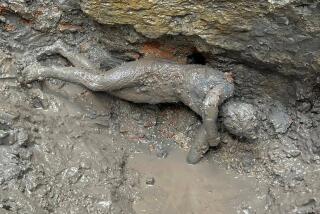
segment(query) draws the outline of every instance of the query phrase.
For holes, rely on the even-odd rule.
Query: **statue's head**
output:
[[[222,109],[223,123],[226,129],[232,134],[239,137],[243,137],[249,140],[253,140],[257,138],[257,130],[259,122],[257,115],[258,110],[257,109],[254,105],[248,103],[237,101],[232,101],[225,103],[222,107]]]

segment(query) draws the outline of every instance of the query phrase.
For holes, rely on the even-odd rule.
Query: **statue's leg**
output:
[[[203,105],[204,111],[204,115],[202,116],[203,120],[203,124],[206,131],[207,137],[207,142],[208,142],[210,146],[217,146],[220,142],[220,137],[218,131],[217,125],[217,121],[219,110],[219,106],[221,102],[221,96],[223,92],[221,86],[216,87],[211,90],[210,90],[205,99]]]
[[[44,48],[42,52],[40,52],[40,56],[42,54],[51,53],[55,53],[59,54],[67,59],[72,65],[76,67],[80,67],[88,69],[92,69],[96,67],[86,58],[80,54],[73,51],[70,51],[70,48],[64,43],[60,40],[58,40],[58,41],[51,45]]]
[[[202,124],[199,129],[194,139],[194,141],[187,156],[187,162],[191,164],[195,164],[199,162],[203,156],[207,151],[209,148],[206,137],[206,131],[204,125]]]
[[[109,92],[115,90],[119,90],[131,84],[134,84],[134,81],[132,81],[131,76],[125,76],[125,71],[122,75],[118,75],[118,71],[113,71],[99,74],[96,70],[90,69],[92,70],[82,68],[74,67],[61,67],[53,66],[49,67],[43,66],[38,63],[29,66],[24,69],[22,73],[22,82],[28,83],[37,80],[41,80],[47,78],[54,78],[62,80],[79,84],[84,86],[91,90],[96,91],[102,91]]]

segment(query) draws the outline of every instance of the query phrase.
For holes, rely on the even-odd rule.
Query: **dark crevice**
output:
[[[250,68],[254,68],[255,70],[266,71],[275,73],[279,73],[279,66],[277,65],[265,63],[258,60],[249,56],[245,56],[241,55],[241,53],[237,51],[228,50],[224,53],[223,53],[215,55],[217,57],[223,57],[231,59],[237,64],[241,64],[246,66]]]
[[[224,63],[236,64],[234,65],[240,64],[253,69],[264,72],[269,73],[275,73],[281,76],[288,76],[280,72],[280,66],[275,64],[264,62],[256,58],[249,55],[245,55],[239,51],[222,49],[214,46],[208,46],[207,42],[201,38],[197,36],[184,36],[180,35],[176,36],[170,35],[166,35],[156,39],[150,40],[148,41],[154,42],[158,42],[159,44],[173,46],[177,50],[181,49],[182,51],[177,51],[178,54],[180,54],[180,58],[184,54],[185,54],[187,64],[208,64],[212,65],[220,59],[224,59],[223,65],[227,65]],[[298,79],[298,76],[291,76],[294,78]],[[181,53],[183,50],[188,50],[184,53]],[[176,55],[176,53],[173,54]]]
[[[194,51],[193,53],[187,56],[187,63],[190,64],[199,64],[204,65],[208,62],[207,61],[204,55],[201,53],[197,51]]]
[[[11,210],[11,206],[9,205],[3,205],[2,208],[9,211]]]

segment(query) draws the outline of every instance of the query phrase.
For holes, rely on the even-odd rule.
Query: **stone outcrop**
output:
[[[319,72],[320,68],[320,4],[318,0],[273,0],[255,1],[241,0],[237,1],[179,0],[133,0],[129,1],[119,0],[89,0],[80,2],[83,11],[102,24],[112,24],[132,25],[139,32],[149,38],[157,38],[163,35],[197,35],[212,46],[210,50],[213,54],[227,55],[227,56],[261,69],[267,69],[280,72],[286,75],[300,75]]]

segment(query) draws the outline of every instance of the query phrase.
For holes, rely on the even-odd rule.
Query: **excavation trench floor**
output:
[[[132,156],[128,162],[128,167],[138,171],[142,175],[141,180],[142,188],[140,198],[136,200],[133,207],[138,214],[149,214],[153,213],[166,214],[190,214],[195,213],[210,214],[208,213],[222,214],[245,213],[251,208],[262,211],[265,198],[260,194],[261,184],[259,188],[254,178],[235,174],[222,168],[216,163],[212,161],[204,161],[195,165],[190,165],[185,162],[186,153],[180,150],[170,151],[170,155],[164,159],[157,158],[154,154],[138,153]],[[250,201],[250,205],[246,203]],[[149,184],[154,182],[154,185]]]
[[[192,125],[197,126],[197,118],[188,109],[177,106],[160,107],[136,105],[99,93],[93,93],[77,85],[66,84],[61,87],[59,82],[46,82],[41,85],[35,83],[32,88],[24,91],[19,91],[14,87],[1,89],[8,98],[1,106],[6,112],[21,115],[13,126],[25,128],[31,138],[27,149],[32,155],[28,163],[33,170],[25,171],[23,179],[15,178],[11,181],[12,189],[22,184],[29,193],[25,201],[25,192],[13,192],[9,189],[0,195],[0,199],[6,203],[11,196],[15,201],[7,206],[13,207],[20,203],[25,210],[16,213],[49,213],[50,207],[57,210],[53,213],[93,213],[182,214],[199,213],[203,214],[264,213],[266,201],[266,186],[256,181],[260,179],[239,174],[227,169],[225,164],[216,162],[217,158],[206,158],[196,165],[187,164],[186,159],[188,147],[186,142],[192,139],[187,133]],[[169,155],[165,158],[158,158],[157,153],[165,150]],[[4,144],[3,149],[10,151],[14,146]],[[38,207],[36,201],[46,201]],[[84,197],[88,199],[87,205],[83,203]],[[11,164],[3,168],[11,170]]]

